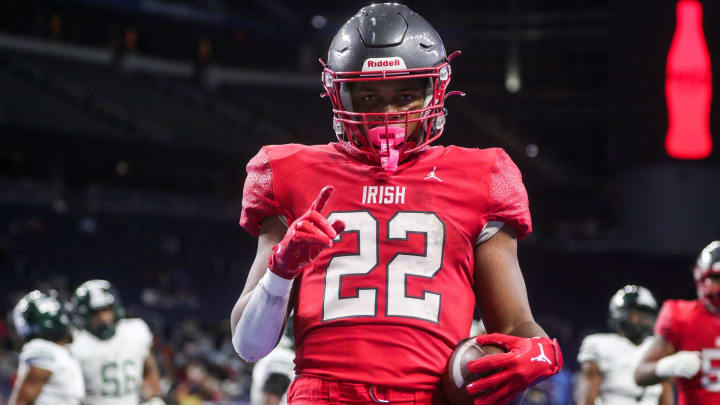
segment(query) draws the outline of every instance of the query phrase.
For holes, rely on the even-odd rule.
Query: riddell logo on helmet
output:
[[[385,58],[370,58],[366,59],[363,66],[362,71],[371,71],[394,70],[400,70],[407,69],[403,59],[399,57],[387,57]]]
[[[371,60],[367,62],[368,67],[385,67],[396,66],[400,66],[401,61],[398,59],[394,59],[396,60],[382,61],[373,61]]]

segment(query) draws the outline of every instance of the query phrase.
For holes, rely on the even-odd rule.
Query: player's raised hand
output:
[[[506,404],[531,385],[555,374],[562,368],[562,354],[556,340],[552,340],[548,338],[526,338],[494,333],[487,335],[481,335],[476,338],[476,342],[480,345],[492,345],[501,347],[508,352],[483,357],[468,363],[468,372],[487,375],[467,385],[467,391],[475,397],[474,405],[502,405]]]
[[[701,368],[701,360],[699,352],[695,351],[680,351],[678,352],[660,359],[657,363],[655,369],[656,375],[661,378],[678,377],[689,379],[695,376]]]
[[[273,248],[273,252],[268,261],[268,269],[280,277],[287,279],[294,279],[300,272],[302,268],[317,257],[321,250],[332,246],[332,240],[345,229],[345,223],[339,220],[329,224],[327,220],[321,213],[331,195],[335,191],[333,186],[325,186],[307,211],[290,225],[282,241]]]

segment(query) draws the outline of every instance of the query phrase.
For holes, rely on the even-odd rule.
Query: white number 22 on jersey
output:
[[[438,323],[441,300],[441,294],[424,291],[422,297],[408,296],[407,291],[408,276],[431,279],[441,269],[444,250],[445,234],[445,226],[438,216],[431,212],[414,212],[400,211],[388,221],[388,240],[407,240],[410,233],[423,234],[425,238],[425,254],[396,253],[387,265],[387,281],[386,316],[409,317]],[[356,233],[358,246],[356,254],[333,256],[328,265],[326,273],[323,308],[323,321],[354,317],[377,317],[377,288],[358,288],[354,296],[341,297],[342,281],[344,276],[369,274],[379,263],[379,225],[377,219],[368,211],[354,211],[352,212],[334,212],[329,215],[328,221],[343,220],[346,225],[344,233]],[[335,238],[335,242],[342,240],[342,234]]]

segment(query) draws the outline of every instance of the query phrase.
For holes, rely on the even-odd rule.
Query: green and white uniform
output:
[[[626,338],[614,333],[601,333],[586,336],[581,345],[578,356],[578,362],[594,361],[604,376],[600,388],[598,405],[657,405],[662,392],[662,386],[658,384],[646,387],[639,387],[634,380],[633,373],[643,353],[651,343],[651,339],[647,339],[640,345],[636,345]]]
[[[52,373],[49,379],[36,399],[33,405],[79,405],[85,395],[85,387],[82,372],[78,361],[72,357],[67,348],[47,340],[37,338],[31,340],[23,346],[19,358],[18,377],[23,378],[32,367],[43,369]]]
[[[136,318],[125,318],[118,321],[115,333],[110,339],[102,340],[84,330],[76,331],[70,351],[80,362],[85,379],[87,394],[85,405],[138,405],[140,401],[140,389],[143,378],[144,363],[150,352],[153,336],[147,325],[143,320]]]

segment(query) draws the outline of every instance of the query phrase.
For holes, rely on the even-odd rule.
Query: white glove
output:
[[[165,401],[159,397],[154,397],[140,404],[141,405],[166,405]]]
[[[688,379],[694,377],[698,372],[701,366],[701,361],[699,352],[695,351],[680,351],[672,355],[663,358],[658,361],[655,368],[656,375],[661,378],[680,377]]]

